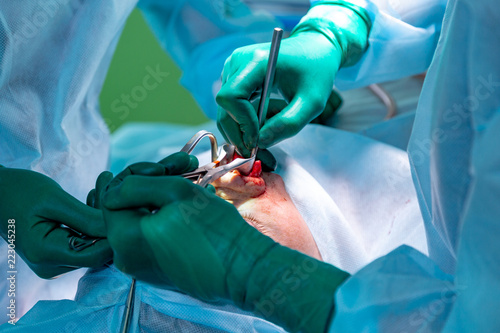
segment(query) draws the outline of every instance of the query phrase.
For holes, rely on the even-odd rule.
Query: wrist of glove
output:
[[[340,67],[347,67],[355,64],[361,57],[368,44],[368,37],[371,26],[371,20],[366,10],[360,7],[344,1],[320,1],[313,5],[309,11],[293,30],[290,37],[295,37],[306,34],[314,33],[318,33],[327,38],[335,49],[340,51],[341,56]]]
[[[292,332],[322,332],[326,331],[334,313],[334,295],[337,288],[348,278],[349,274],[340,270],[335,267],[278,244],[251,227],[245,226],[240,232],[226,257],[225,265],[228,273],[226,279],[229,297],[236,305],[283,327]]]

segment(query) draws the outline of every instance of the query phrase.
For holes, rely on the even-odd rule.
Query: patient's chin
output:
[[[316,244],[308,227],[286,191],[282,178],[278,174],[268,173],[262,173],[261,177],[252,177],[242,176],[239,172],[235,171],[227,174],[212,184],[215,188],[218,196],[234,204],[244,219],[251,225],[280,244],[296,250],[315,258],[322,259]]]

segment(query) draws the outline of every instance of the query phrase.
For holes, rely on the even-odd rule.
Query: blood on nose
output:
[[[249,177],[261,177],[262,173],[262,165],[260,160],[256,160],[251,171],[248,175],[245,176]],[[237,159],[238,158],[243,158],[243,157],[236,153],[234,153],[233,160]]]

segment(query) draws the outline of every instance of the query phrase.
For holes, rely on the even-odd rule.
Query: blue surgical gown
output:
[[[500,206],[497,201],[500,195],[500,155],[497,150],[500,129],[500,10],[495,0],[450,0],[446,9],[441,36],[424,84],[408,149],[414,184],[417,192],[428,239],[429,258],[408,247],[402,247],[368,265],[350,278],[336,293],[336,315],[330,327],[332,332],[500,332],[499,306],[500,302],[500,285],[497,280],[500,273]]]

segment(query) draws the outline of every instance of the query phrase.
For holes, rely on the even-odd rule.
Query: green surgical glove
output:
[[[231,300],[242,309],[248,310],[293,332],[325,332],[334,314],[334,294],[339,285],[347,278],[348,274],[336,268],[278,244],[246,223],[233,205],[219,198],[214,194],[180,177],[159,177],[129,176],[109,187],[104,196],[103,210],[116,267],[138,279],[166,288],[174,287],[183,292],[206,301],[212,301],[222,298]]]
[[[113,178],[113,174],[108,171],[103,171],[98,177],[96,181],[95,188],[88,193],[86,202],[88,206],[98,209],[101,209],[101,199],[104,192],[107,186]]]
[[[307,124],[321,114],[332,92],[335,77],[340,67],[350,66],[357,62],[366,48],[371,22],[365,10],[361,8],[344,1],[321,1],[314,5],[295,28],[289,37],[282,41],[276,69],[274,87],[283,97],[288,105],[278,112],[269,113],[267,121],[260,131],[259,141],[255,142],[259,130],[257,116],[251,100],[262,87],[265,75],[270,43],[246,46],[238,49],[226,60],[222,75],[222,86],[216,98],[219,107],[217,123],[220,131],[227,141],[235,145],[243,155],[249,156],[252,148],[257,145],[262,148],[267,148],[280,141],[296,134]]]
[[[0,235],[6,240],[11,240],[17,252],[37,275],[43,278],[51,278],[81,267],[100,267],[112,258],[112,251],[107,240],[105,226],[101,212],[82,203],[63,190],[57,183],[48,177],[39,173],[27,170],[0,167]],[[91,246],[78,252],[69,248],[69,237],[75,234],[68,229],[60,226],[64,225],[82,234],[101,239]],[[13,224],[8,221],[16,220]]]
[[[110,172],[103,172],[98,178],[95,189],[90,192],[87,198],[87,204],[102,209],[102,198],[107,189],[111,189],[121,185],[124,180],[130,176],[148,176],[153,177],[178,175],[195,170],[199,165],[198,159],[193,155],[189,155],[184,152],[178,152],[168,156],[157,163],[151,162],[143,162],[135,163],[129,166],[113,178]],[[148,247],[139,236],[136,232],[137,226],[132,224],[131,227],[126,219],[122,221],[118,221],[114,227],[121,231],[126,241],[122,242],[120,238],[112,237],[114,255],[113,260],[115,265],[125,271],[131,270],[143,280],[148,281],[155,281],[148,276],[158,274],[156,267],[155,262],[149,259],[154,257],[152,252],[148,251]],[[143,213],[149,214],[155,209],[152,207],[143,208]],[[128,262],[127,266],[121,265],[124,259]],[[215,192],[214,186],[210,186],[210,191]],[[143,251],[136,251],[140,249]]]
[[[112,186],[117,183],[121,183],[125,177],[132,175],[160,176],[165,175],[177,175],[194,170],[198,167],[198,160],[195,156],[182,152],[178,152],[168,156],[157,163],[149,162],[141,162],[130,165],[121,172],[114,178],[112,173],[108,171],[105,171],[101,173],[96,181],[96,185],[95,189],[91,190],[88,195],[86,201],[89,206],[96,208],[101,209],[101,199],[105,190],[108,185]]]

